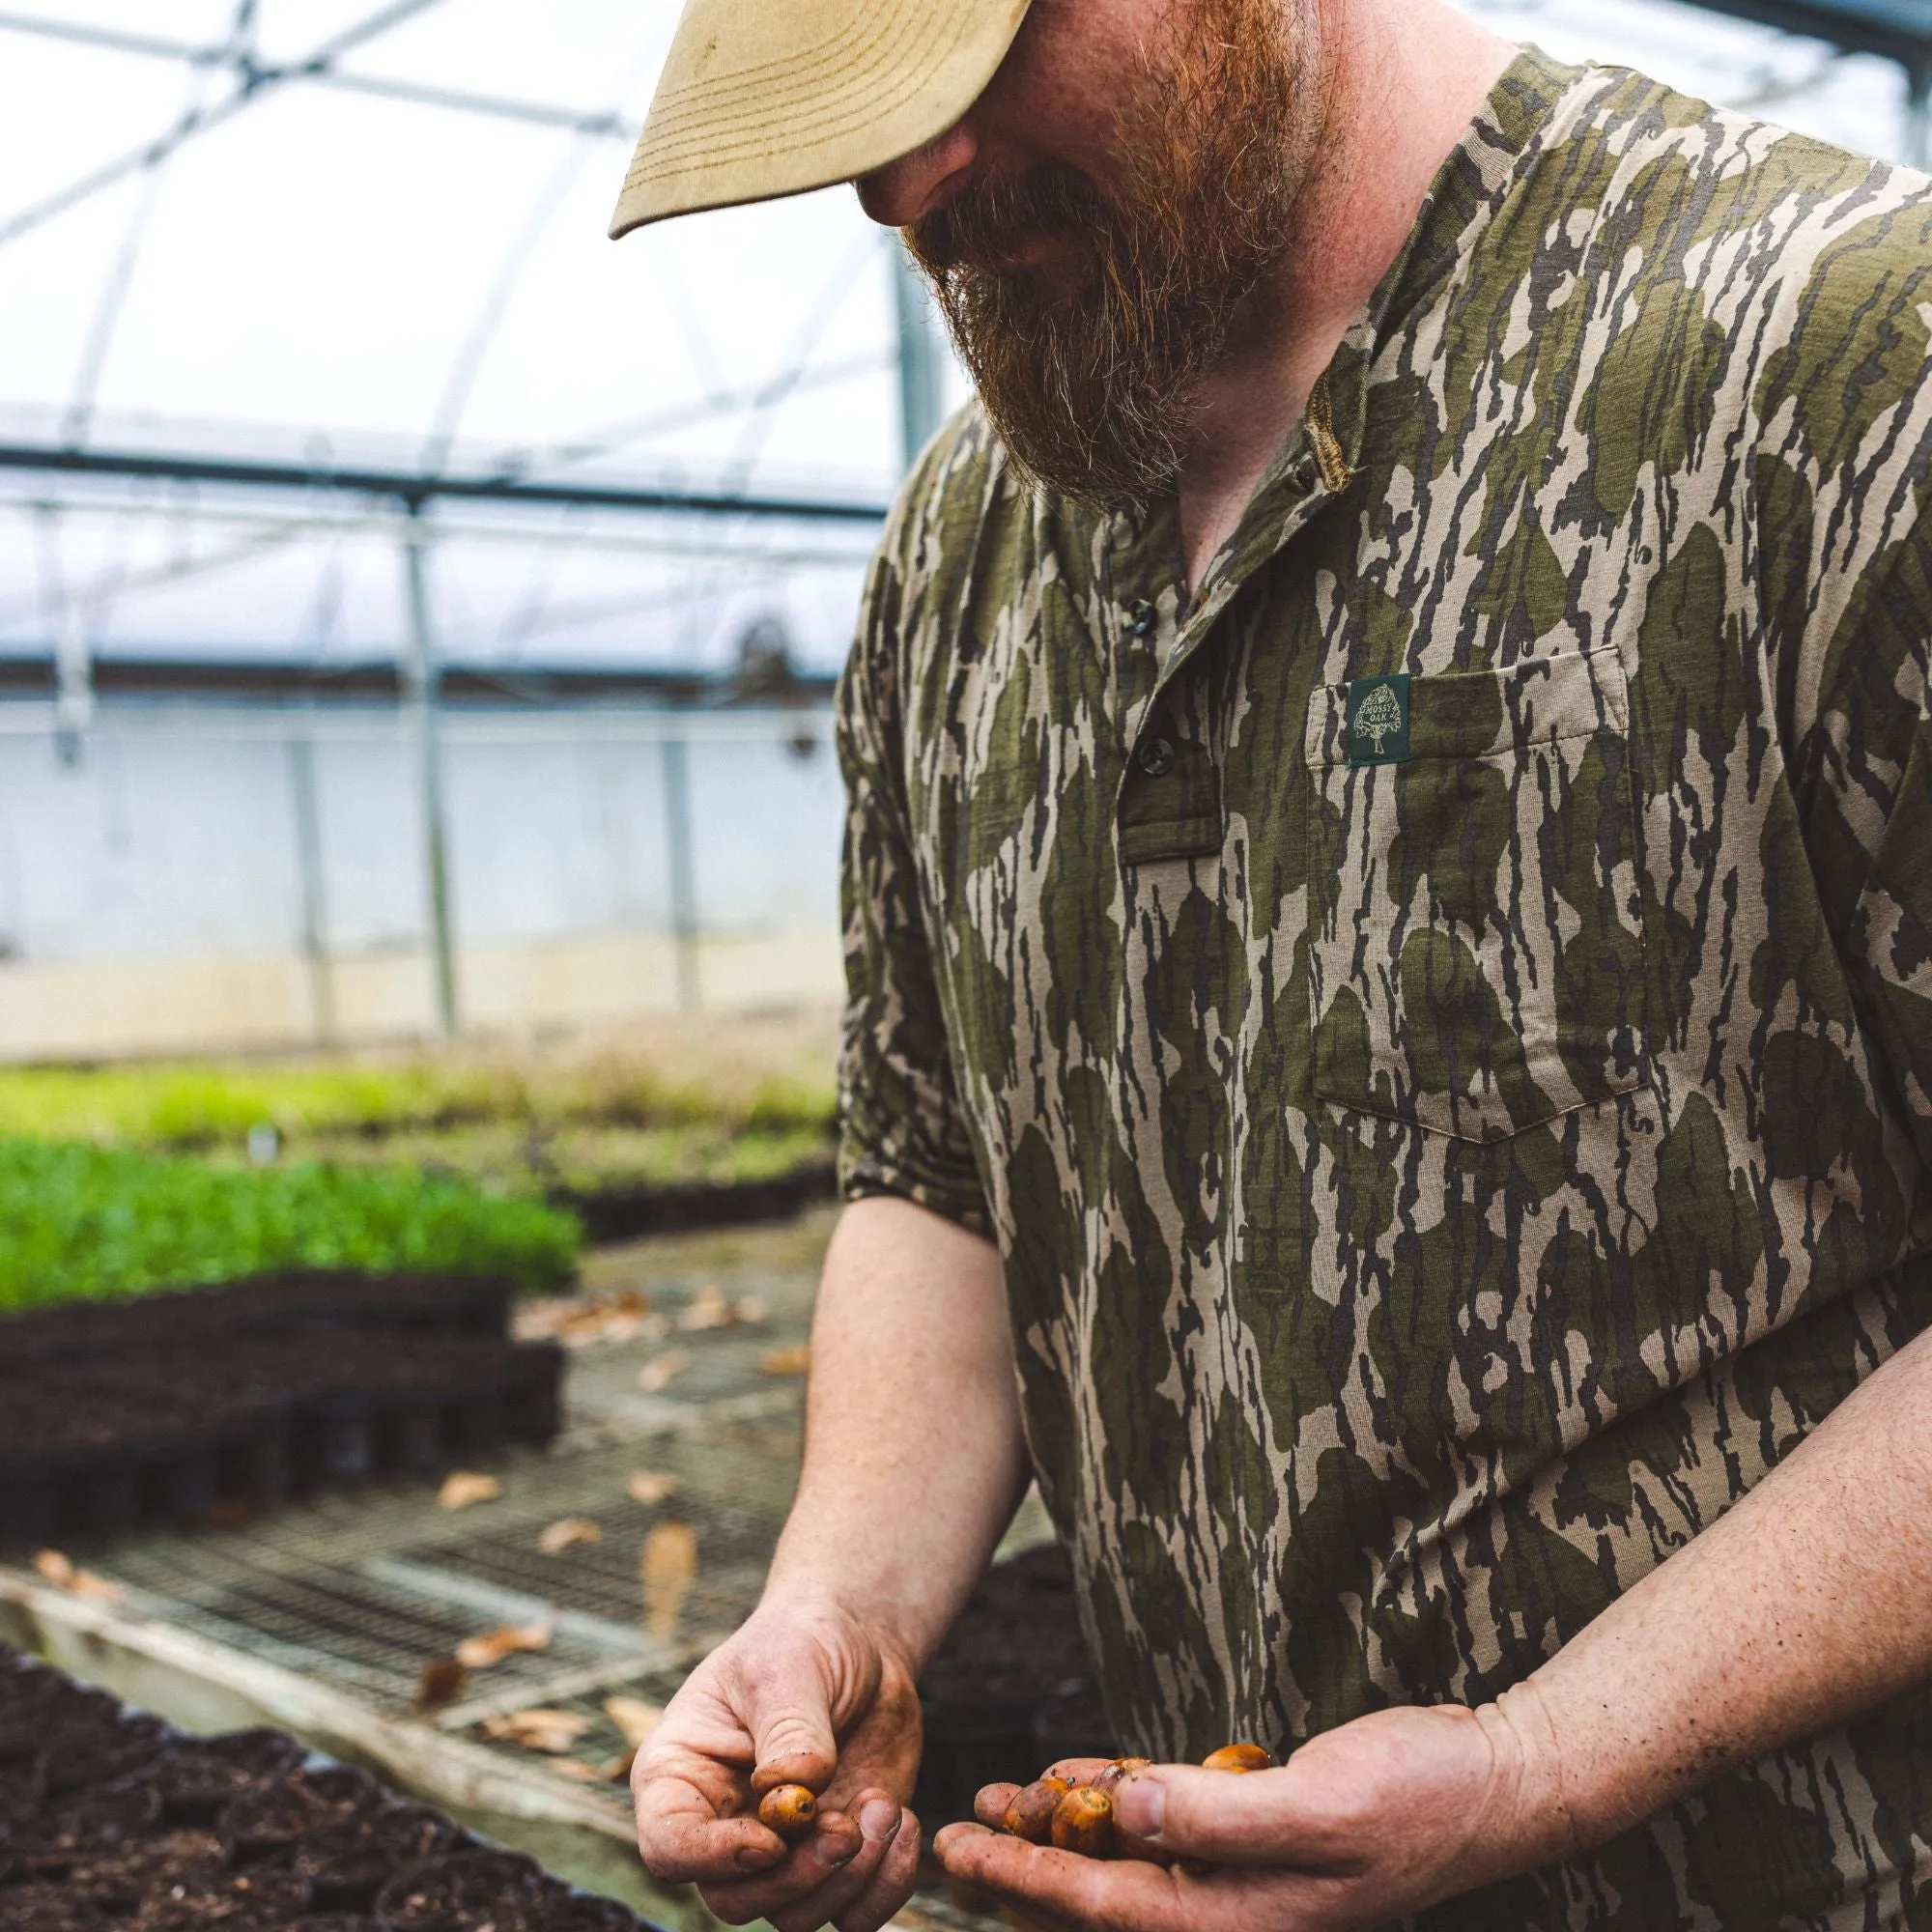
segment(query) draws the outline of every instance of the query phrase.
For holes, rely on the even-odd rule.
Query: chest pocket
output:
[[[1639,1086],[1643,1077],[1642,921],[1635,867],[1626,678],[1614,651],[1557,655],[1497,670],[1416,677],[1353,687],[1328,686],[1313,696],[1304,743],[1310,777],[1312,1083],[1319,1098],[1461,1138],[1489,1142]],[[1349,756],[1405,748],[1406,761],[1351,763]]]

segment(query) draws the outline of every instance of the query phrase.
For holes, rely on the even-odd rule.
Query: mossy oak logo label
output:
[[[1410,758],[1409,732],[1410,717],[1408,674],[1354,679],[1350,686],[1347,718],[1349,764],[1355,766],[1406,762]]]

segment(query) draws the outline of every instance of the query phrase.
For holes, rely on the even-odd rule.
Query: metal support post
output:
[[[908,470],[941,425],[944,413],[943,395],[944,352],[942,331],[929,292],[922,274],[899,242],[894,239],[891,245],[899,340],[899,379],[903,462]]]
[[[424,851],[424,867],[438,1026],[443,1037],[454,1037],[459,1024],[441,770],[439,706],[440,678],[429,610],[424,531],[419,501],[406,504],[411,518],[404,544],[409,614],[409,649],[403,669],[405,702],[411,726]]]
[[[84,611],[78,599],[69,595],[64,602],[56,646],[55,725],[58,753],[64,765],[76,766],[80,763],[85,733],[92,721],[94,709],[91,656]]]
[[[1907,68],[1907,94],[1903,136],[1903,159],[1908,166],[1922,171],[1932,167],[1932,65]]]
[[[40,504],[36,525],[43,612],[53,637],[55,682],[54,721],[56,752],[61,763],[71,768],[80,763],[84,734],[93,718],[95,697],[85,603],[69,582],[63,562],[59,515],[53,504]]]
[[[681,735],[667,733],[662,744],[671,918],[678,1009],[687,1012],[696,1011],[702,1002],[699,976],[699,928],[687,741]]]
[[[305,731],[288,739],[289,777],[298,867],[301,951],[307,973],[313,1036],[317,1044],[334,1045],[337,1032],[332,967],[327,945],[327,914],[321,833],[321,819],[312,737]]]

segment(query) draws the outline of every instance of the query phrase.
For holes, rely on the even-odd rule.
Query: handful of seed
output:
[[[999,1827],[1007,1835],[1097,1859],[1129,1859],[1160,1863],[1172,1862],[1163,1852],[1121,1828],[1114,1812],[1114,1794],[1122,1781],[1151,1767],[1151,1759],[1128,1757],[1114,1760],[1087,1782],[1080,1784],[1049,1774],[1019,1789],[1008,1807]],[[1204,1760],[1205,1769],[1243,1774],[1272,1768],[1273,1761],[1268,1751],[1253,1744],[1232,1744],[1216,1750]]]

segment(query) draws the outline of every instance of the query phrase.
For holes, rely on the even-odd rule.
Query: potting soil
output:
[[[642,1932],[646,1924],[626,1907],[575,1892],[526,1859],[483,1845],[440,1813],[399,1800],[366,1773],[319,1761],[285,1735],[262,1730],[192,1741],[9,1651],[0,1650],[0,1932]]]
[[[0,1548],[101,1540],[152,1525],[196,1526],[226,1508],[258,1512],[295,1496],[389,1475],[421,1477],[499,1452],[508,1443],[544,1444],[557,1432],[562,1354],[555,1345],[509,1340],[510,1285],[464,1278],[378,1279],[342,1273],[282,1276],[113,1304],[72,1304],[0,1321]]]

